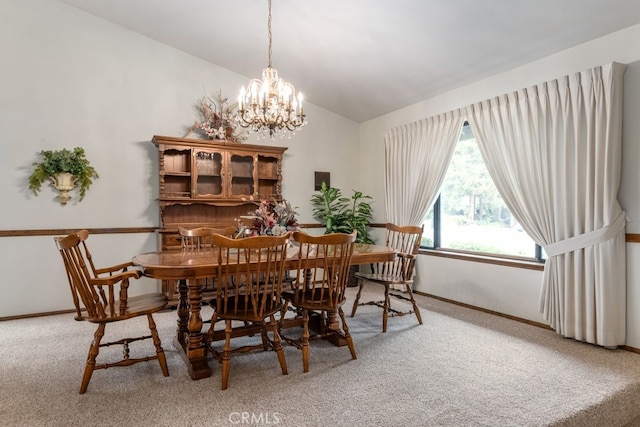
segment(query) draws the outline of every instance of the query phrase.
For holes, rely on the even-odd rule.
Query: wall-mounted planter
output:
[[[33,162],[34,169],[29,178],[29,188],[36,195],[45,181],[50,179],[52,187],[61,192],[58,198],[64,207],[71,198],[69,192],[78,187],[80,197],[78,201],[82,201],[94,178],[98,178],[98,174],[85,157],[85,153],[83,148],[77,147],[72,150],[64,149],[53,151],[44,150],[39,153],[42,156],[43,162]]]
[[[60,199],[62,205],[66,205],[66,204],[73,196],[69,195],[69,191],[73,190],[76,186],[75,179],[72,174],[67,172],[58,173],[49,177],[51,181],[51,185],[60,192],[58,199]]]

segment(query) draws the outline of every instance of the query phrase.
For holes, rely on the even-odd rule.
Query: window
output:
[[[469,126],[466,122],[458,141],[438,199],[424,220],[425,231],[422,245],[427,247],[493,254],[500,256],[510,256],[542,259],[540,247],[524,232],[507,207],[494,184],[483,161],[477,142]]]

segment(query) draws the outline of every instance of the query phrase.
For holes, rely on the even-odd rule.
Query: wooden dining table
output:
[[[174,344],[187,366],[190,377],[194,380],[205,378],[211,376],[211,367],[209,363],[207,347],[202,331],[203,321],[201,315],[202,293],[202,285],[200,279],[213,277],[217,274],[218,258],[215,249],[207,251],[192,253],[176,250],[144,253],[133,257],[132,262],[141,269],[143,275],[151,278],[163,280],[178,280],[179,302],[177,308],[177,328]],[[364,244],[354,244],[354,248],[351,264],[355,265],[391,261],[396,255],[396,250],[385,246]],[[297,268],[298,261],[294,256],[285,260],[285,269],[291,270]]]

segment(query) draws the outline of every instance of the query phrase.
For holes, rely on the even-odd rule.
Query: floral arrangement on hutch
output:
[[[290,203],[286,201],[279,202],[268,200],[264,200],[259,202],[253,202],[258,206],[254,211],[250,211],[248,216],[241,217],[252,221],[249,226],[241,224],[239,228],[238,235],[240,237],[257,236],[262,235],[279,236],[284,234],[288,231],[297,230],[298,224],[296,217],[297,213]]]
[[[198,101],[196,108],[201,118],[195,122],[188,132],[195,132],[212,140],[224,140],[236,143],[240,143],[247,138],[246,133],[239,133],[236,118],[236,114],[233,106],[225,106],[228,100],[219,90],[214,97],[209,97],[205,96]]]
[[[69,192],[79,185],[79,201],[83,200],[94,179],[99,177],[96,171],[91,165],[86,156],[84,149],[80,147],[76,147],[72,150],[64,149],[52,151],[50,150],[43,150],[39,153],[43,160],[32,164],[35,167],[28,180],[29,184],[29,189],[37,196],[43,183],[48,179],[51,181],[51,186],[60,191],[59,199],[63,207],[71,198]]]

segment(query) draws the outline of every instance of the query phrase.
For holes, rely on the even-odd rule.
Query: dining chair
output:
[[[216,280],[215,298],[209,303],[213,310],[208,341],[212,356],[221,363],[221,390],[227,389],[230,371],[230,357],[232,353],[271,349],[276,352],[283,376],[287,374],[287,367],[276,320],[274,315],[280,311],[282,305],[281,294],[287,243],[291,233],[287,233],[281,236],[259,236],[240,239],[231,239],[218,234],[213,236],[213,244],[217,247],[218,265]],[[240,347],[232,348],[231,338],[251,336],[255,333],[252,325],[259,325],[261,341],[254,345],[249,338]],[[221,350],[215,348],[214,332],[218,321],[224,321],[224,344]],[[271,327],[272,339],[268,335],[267,326]]]
[[[296,231],[292,234],[295,241],[299,246],[297,257],[296,279],[292,291],[283,291],[282,295],[284,302],[280,318],[283,323],[289,303],[302,315],[302,336],[295,339],[283,335],[284,340],[302,350],[303,372],[309,372],[309,342],[311,338],[327,338],[332,337],[345,340],[353,359],[357,359],[356,351],[342,307],[346,300],[346,288],[353,248],[356,237],[356,232],[349,234],[337,233],[315,236]],[[311,337],[309,324],[312,313],[317,324],[317,330]],[[342,329],[338,323],[336,314],[340,317]]]
[[[181,239],[181,247],[183,252],[193,253],[204,252],[213,248],[212,237],[215,234],[220,234],[224,236],[231,237],[235,234],[237,227],[232,225],[230,226],[217,228],[209,227],[200,227],[192,228],[178,227],[178,232]]]
[[[85,393],[93,373],[95,369],[105,369],[116,366],[127,366],[140,362],[158,360],[164,377],[169,375],[165,356],[152,314],[164,309],[167,303],[167,297],[161,293],[153,293],[128,297],[130,280],[141,278],[141,271],[134,269],[128,270],[133,264],[129,262],[105,268],[96,268],[86,242],[89,235],[88,230],[82,230],[77,233],[54,238],[63,260],[76,312],[75,320],[85,320],[98,325],[94,338],[90,346],[79,393]],[[101,343],[107,324],[131,319],[140,316],[146,316],[151,334]],[[144,357],[130,358],[129,343],[151,338],[155,349],[155,354]],[[123,359],[111,362],[97,363],[100,348],[120,343],[123,347]]]
[[[423,323],[419,309],[415,301],[412,290],[415,261],[419,250],[424,226],[400,226],[390,223],[386,223],[386,245],[393,248],[398,252],[394,261],[372,264],[370,273],[357,272],[355,276],[359,281],[359,289],[352,307],[351,317],[355,316],[358,306],[365,305],[374,305],[383,309],[382,333],[387,331],[388,317],[399,316],[410,314],[415,314],[419,323]],[[360,303],[363,287],[366,282],[382,285],[384,289],[384,299],[380,301],[371,301]],[[391,307],[391,296],[411,303],[413,309],[407,310]],[[397,291],[396,286],[401,286],[408,298]]]
[[[230,226],[217,228],[211,227],[200,227],[192,228],[178,227],[178,232],[180,236],[182,253],[186,255],[209,255],[213,256],[213,243],[212,238],[214,234],[220,234],[224,236],[232,237],[236,234],[237,227],[232,225]],[[213,277],[193,279],[202,286],[202,292],[213,292],[215,285],[215,281]]]

